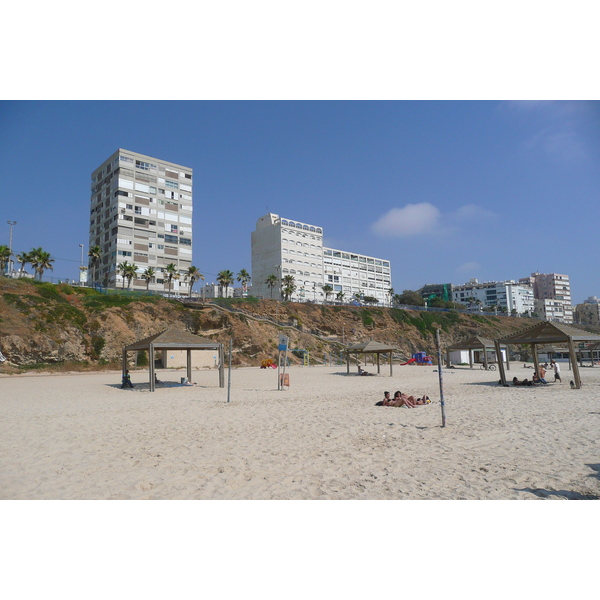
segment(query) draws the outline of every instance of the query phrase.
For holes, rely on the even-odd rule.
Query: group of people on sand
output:
[[[422,397],[418,398],[412,395],[403,394],[402,392],[396,391],[393,398],[390,398],[390,392],[385,391],[383,400],[376,403],[376,406],[390,406],[399,407],[404,406],[408,408],[424,405],[432,403],[428,396],[424,395]]]
[[[514,377],[512,381],[514,386],[531,386],[537,384],[547,384],[546,375],[546,370],[544,366],[540,366],[539,371],[534,371],[531,382],[526,378],[520,381],[517,377]],[[552,360],[550,364],[554,371],[554,382],[562,383],[559,364]]]

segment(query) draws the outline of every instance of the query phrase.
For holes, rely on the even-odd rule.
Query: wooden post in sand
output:
[[[228,361],[228,384],[227,401],[229,404],[230,400],[231,380],[231,374],[232,352],[232,338],[230,338],[229,352]]]
[[[445,408],[445,404],[443,390],[442,363],[440,341],[440,330],[436,328],[436,343],[438,362],[438,372],[440,392],[441,411],[442,417],[442,427],[445,427],[446,423]]]

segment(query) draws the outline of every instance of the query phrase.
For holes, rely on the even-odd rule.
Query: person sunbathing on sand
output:
[[[431,401],[428,396],[425,395],[421,398],[415,398],[415,396],[411,395],[410,396],[399,391],[396,391],[392,400],[387,402],[382,405],[387,406],[391,406],[400,407],[404,405],[409,408],[414,408],[414,407],[431,403]]]
[[[521,381],[518,380],[516,376],[515,376],[512,381],[514,386],[531,386],[534,384],[531,382],[526,378],[525,378]]]

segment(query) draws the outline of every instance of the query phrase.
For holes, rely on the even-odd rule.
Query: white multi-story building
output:
[[[148,286],[150,290],[165,291],[168,287],[168,278],[164,271],[168,264],[174,264],[180,278],[172,277],[171,284],[172,292],[177,292],[192,262],[192,169],[123,149],[119,149],[92,173],[89,247],[99,246],[101,250],[101,261],[94,267],[90,261],[88,272],[90,281],[110,287],[122,287],[123,280],[116,267],[125,260],[136,265],[138,277],[132,281],[132,289],[146,289],[147,282],[141,276],[147,267],[152,267],[157,274]]]
[[[454,302],[458,302],[468,306],[493,307],[506,310],[506,314],[531,314],[535,308],[533,290],[530,286],[520,284],[512,280],[500,282],[489,282],[479,283],[477,279],[473,279],[463,285],[453,286],[452,295]]]
[[[535,300],[551,300],[555,303],[551,304],[540,303],[538,311],[539,316],[543,318],[539,310],[543,310],[546,315],[546,305],[550,309],[548,313],[556,315],[552,320],[558,320],[562,322],[569,323],[573,323],[573,310],[571,298],[570,281],[567,275],[554,273],[546,274],[542,274],[535,272],[529,277],[518,280],[521,283],[532,285]],[[559,305],[563,310],[555,310]]]
[[[201,297],[208,299],[225,298],[231,298],[235,297],[235,292],[233,286],[228,286],[227,290],[223,287],[218,284],[214,283],[209,283],[204,285],[201,289],[200,293]]]
[[[321,301],[326,298],[322,289],[325,284],[330,285],[333,291],[332,300],[340,293],[344,294],[344,299],[349,300],[357,294],[374,297],[382,304],[389,302],[389,290],[391,286],[391,267],[389,261],[352,252],[323,247],[323,229],[319,227],[288,219],[269,213],[259,219],[251,236],[252,244],[252,294],[268,298],[281,298],[281,280],[287,275],[293,276],[297,287],[292,299],[301,301],[306,300]],[[277,283],[272,287],[266,284],[266,280],[274,275]]]

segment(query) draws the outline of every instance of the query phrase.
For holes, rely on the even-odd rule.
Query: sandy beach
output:
[[[463,367],[443,371],[447,426],[442,428],[436,367],[395,366],[392,379],[384,366],[379,377],[346,376],[345,367],[290,367],[290,387],[277,391],[277,370],[250,368],[232,370],[231,402],[227,404],[227,384],[219,389],[216,371],[194,371],[195,386],[179,386],[183,371],[158,371],[159,378],[169,383],[150,394],[145,371],[132,372],[133,390],[121,390],[119,373],[0,376],[0,498],[5,499],[286,499],[591,499],[600,497],[600,368],[582,368],[582,390],[570,389],[571,372],[563,365],[563,383],[531,388],[499,387],[497,373]],[[413,409],[374,406],[385,390],[428,394],[434,403]],[[512,363],[509,377],[530,377],[532,370]]]

